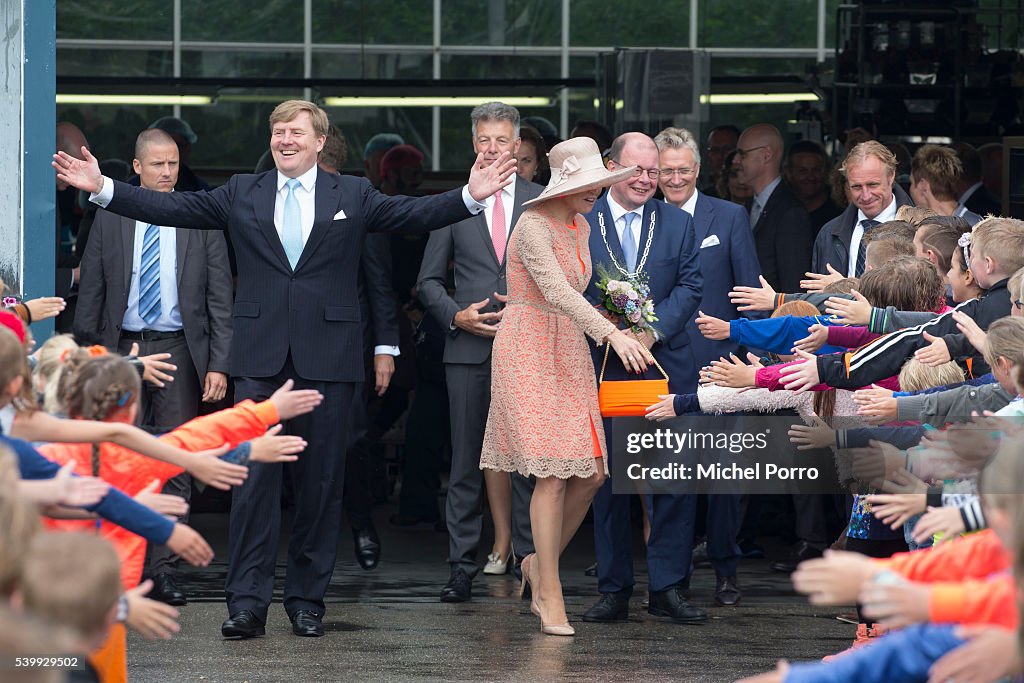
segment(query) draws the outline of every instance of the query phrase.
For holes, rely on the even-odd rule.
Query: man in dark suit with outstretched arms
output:
[[[286,379],[294,379],[297,388],[318,388],[326,399],[320,409],[289,422],[287,431],[304,437],[310,445],[295,466],[296,512],[289,546],[284,605],[297,636],[323,636],[324,595],[334,568],[342,495],[349,412],[357,384],[363,380],[362,337],[356,280],[366,231],[426,231],[452,224],[484,209],[483,201],[508,183],[516,165],[508,154],[487,165],[479,156],[464,188],[422,198],[384,196],[362,178],[333,174],[317,169],[317,156],[327,138],[327,115],[311,102],[292,100],[281,103],[270,116],[272,152],[277,169],[260,174],[239,174],[211,192],[157,193],[101,177],[96,160],[84,149],[82,161],[61,152],[53,157],[59,179],[94,194],[89,198],[112,212],[157,224],[188,228],[220,228],[228,231],[236,253],[238,271],[230,368],[237,400],[265,398]],[[281,469],[274,465],[254,465],[245,485],[235,490],[230,525],[231,552],[226,589],[230,618],[221,626],[224,637],[245,638],[263,634],[272,593],[280,520]]]

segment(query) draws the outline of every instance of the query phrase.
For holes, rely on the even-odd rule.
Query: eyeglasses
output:
[[[746,149],[736,148],[735,153],[737,158],[741,158],[752,152],[763,148],[767,148],[769,145],[762,145]]]
[[[677,175],[683,178],[694,176],[696,172],[696,168],[681,167],[683,168],[664,168],[660,169],[660,176],[662,177],[671,178]]]
[[[648,178],[654,181],[658,180],[662,172],[660,169],[647,169],[637,166],[632,173],[632,178],[639,178],[646,172]],[[624,167],[626,166],[619,161],[612,159],[610,161],[620,167]]]
[[[717,145],[713,146],[708,146],[705,151],[709,154],[727,154],[733,151],[735,148],[734,146],[726,145]]]

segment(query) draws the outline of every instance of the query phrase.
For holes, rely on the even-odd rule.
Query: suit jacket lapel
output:
[[[491,232],[486,217],[486,211],[482,211],[470,219],[476,222],[477,227],[485,244],[485,247],[490,255],[499,266],[501,263],[498,259],[493,243]],[[513,217],[513,225],[515,219]]]
[[[315,194],[314,196],[315,206],[314,225],[294,270],[298,271],[307,262],[327,233],[331,226],[338,202],[339,185],[336,176],[319,169],[318,168]]]
[[[506,247],[511,238],[512,233],[523,211],[523,202],[530,199],[527,192],[527,183],[521,176],[517,176],[516,181],[513,199],[513,206],[511,207],[511,220]],[[506,249],[502,264],[506,263],[508,250]],[[493,239],[491,239],[492,250],[493,252]]]
[[[763,226],[765,220],[769,215],[772,209],[773,203],[777,196],[781,182],[780,185],[775,188],[762,208],[757,222],[753,227],[753,234],[756,235]]]
[[[183,267],[188,243],[192,230],[177,228],[179,229],[175,229],[176,241],[176,284],[180,292],[181,284],[184,269]],[[180,293],[178,298],[181,299]]]
[[[136,221],[132,219],[121,216],[120,229],[122,244],[123,270],[124,291],[127,292],[130,290],[134,261]]]
[[[267,241],[269,249],[275,254],[283,267],[290,271],[291,268],[276,228],[274,224],[274,215],[277,190],[277,170],[266,172],[258,181],[253,192],[253,208],[257,224]]]
[[[695,214],[693,217],[693,222],[695,234],[695,239],[698,249],[708,235],[714,222],[714,212],[713,203],[709,201],[703,194],[699,194],[695,208]]]

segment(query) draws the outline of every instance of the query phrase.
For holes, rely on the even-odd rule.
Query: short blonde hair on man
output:
[[[928,181],[932,193],[938,200],[955,200],[958,196],[956,187],[964,171],[960,160],[952,148],[927,143],[917,150],[911,162],[911,178],[918,183],[922,180]]]
[[[311,102],[303,100],[288,100],[277,105],[269,117],[269,123],[272,130],[276,123],[284,123],[292,121],[303,112],[309,113],[315,134],[319,137],[327,137],[330,125],[326,112]]]
[[[917,391],[955,384],[962,383],[965,379],[963,371],[956,363],[952,361],[935,366],[928,366],[914,358],[910,358],[903,366],[899,374],[899,383],[901,391]]]
[[[970,250],[972,254],[991,258],[998,263],[1003,273],[1014,273],[1024,266],[1024,221],[1012,218],[990,216],[975,225],[971,234]]]
[[[895,176],[899,165],[895,154],[886,146],[874,139],[857,144],[847,155],[838,169],[845,175],[850,167],[860,165],[870,157],[878,158],[888,170],[891,176]]]
[[[660,132],[654,137],[654,141],[660,152],[668,149],[677,149],[686,148],[690,150],[693,155],[695,164],[701,164],[700,150],[700,146],[690,131],[686,129],[677,127],[667,127]]]

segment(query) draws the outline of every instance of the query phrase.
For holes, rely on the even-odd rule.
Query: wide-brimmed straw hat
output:
[[[604,165],[599,148],[593,139],[586,137],[577,137],[562,142],[554,146],[548,154],[551,170],[551,177],[549,183],[539,196],[522,204],[526,206],[542,202],[553,198],[577,193],[595,188],[606,187],[631,177],[636,167],[632,166],[616,171],[610,171]]]

